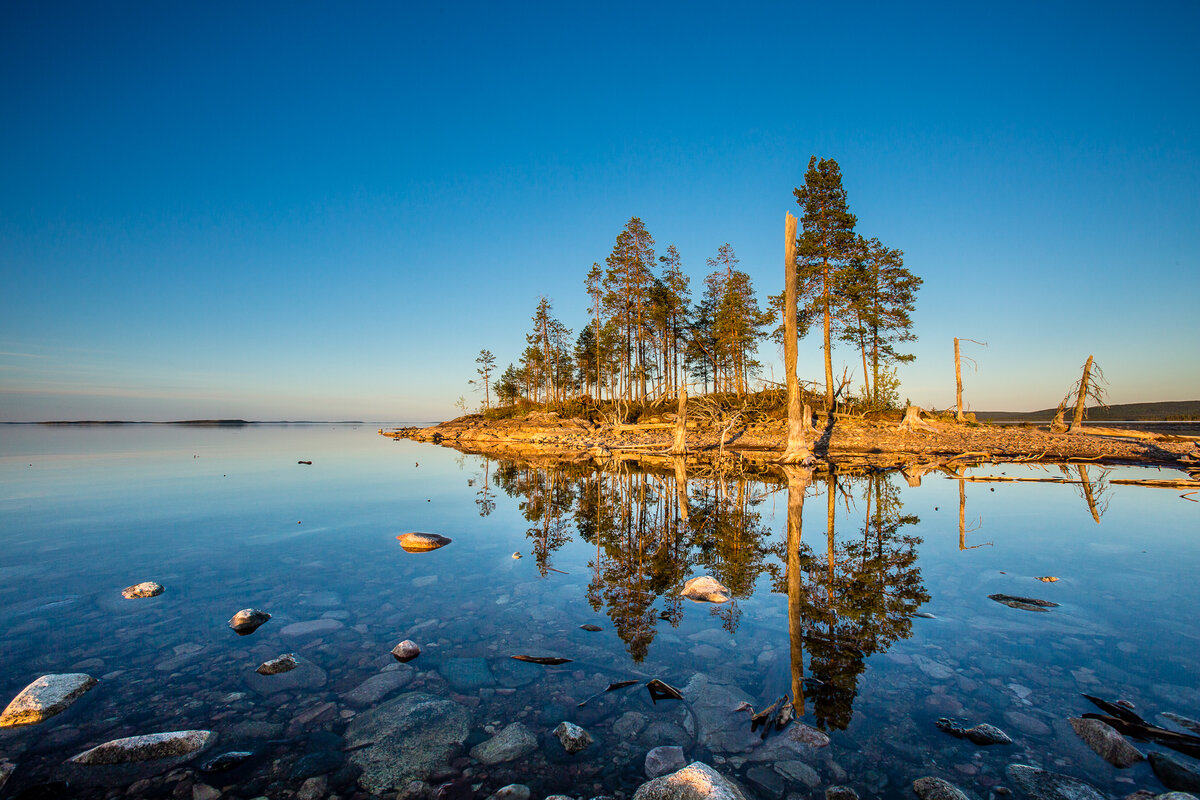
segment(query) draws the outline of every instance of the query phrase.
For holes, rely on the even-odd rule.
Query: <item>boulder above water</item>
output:
[[[88,765],[108,765],[147,761],[182,756],[188,756],[204,751],[216,741],[217,733],[200,729],[149,734],[123,738],[110,741],[85,751],[69,759],[70,763]]]
[[[396,537],[399,541],[402,548],[408,552],[425,552],[435,550],[450,544],[453,540],[437,534],[418,532],[407,532]]]
[[[710,766],[699,761],[695,761],[676,772],[656,778],[643,784],[635,792],[632,800],[746,800],[746,797],[738,787]]]
[[[410,640],[404,640],[397,644],[390,652],[396,660],[404,663],[412,660],[419,656],[421,651],[418,645]]]
[[[164,587],[159,583],[152,581],[146,581],[127,587],[122,590],[122,596],[127,599],[146,598],[157,596],[164,592]]]
[[[44,674],[24,688],[8,705],[0,715],[0,728],[36,724],[63,711],[97,683],[96,679],[84,673]]]
[[[345,730],[345,749],[353,749],[350,760],[362,770],[358,783],[369,792],[379,794],[394,788],[399,789],[414,780],[426,780],[434,770],[444,767],[459,751],[471,728],[471,715],[462,705],[421,692],[403,694],[356,716]]]
[[[257,609],[247,608],[237,612],[229,621],[230,628],[240,635],[247,635],[252,633],[272,617],[269,613]]]
[[[680,595],[696,602],[704,602],[723,603],[729,600],[729,589],[710,576],[698,576],[687,581],[682,590]]]

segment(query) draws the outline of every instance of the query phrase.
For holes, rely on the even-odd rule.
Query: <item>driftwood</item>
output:
[[[906,430],[910,432],[922,431],[929,432],[936,432],[936,429],[932,426],[920,419],[921,407],[909,405],[906,409],[905,415],[897,429],[898,430]]]

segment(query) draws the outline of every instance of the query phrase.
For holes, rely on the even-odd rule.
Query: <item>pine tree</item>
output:
[[[825,366],[826,403],[829,410],[833,408],[832,328],[842,286],[844,271],[854,257],[856,241],[854,230],[857,220],[849,211],[838,163],[832,159],[818,159],[812,155],[805,177],[805,185],[793,191],[802,209],[802,231],[797,241],[797,265],[803,285],[819,277],[818,293],[812,301],[822,318]]]
[[[612,251],[606,260],[604,305],[616,319],[625,336],[625,350],[622,361],[622,375],[624,392],[626,399],[634,399],[635,380],[638,386],[637,399],[646,397],[645,331],[650,288],[652,281],[651,266],[655,260],[653,247],[654,241],[639,218],[632,217],[617,237]]]
[[[485,392],[485,409],[490,408],[489,382],[491,373],[495,367],[495,357],[488,349],[482,349],[475,362],[480,365],[476,370],[480,377],[483,388]]]

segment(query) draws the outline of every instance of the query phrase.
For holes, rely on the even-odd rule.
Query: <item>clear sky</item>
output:
[[[976,409],[1027,410],[1055,405],[1090,352],[1104,366],[1113,402],[1200,399],[1200,47],[1200,3],[969,4],[703,3],[112,3],[3,2],[0,19],[0,420],[210,418],[415,420],[451,417],[484,346],[503,364],[517,360],[539,294],[575,333],[586,323],[585,272],[606,256],[626,219],[640,215],[662,250],[676,243],[696,287],[720,244],[730,241],[761,296],[782,288],[782,224],[811,154],[838,159],[859,232],[905,251],[907,267],[925,280],[916,315],[916,363],[902,369],[903,395],[928,408],[953,402],[952,336],[970,337],[979,372],[965,371],[966,399]],[[819,379],[821,355],[815,334],[801,343],[801,373]],[[781,359],[769,343],[761,353],[769,375],[782,376]],[[855,365],[855,352],[834,348],[835,363]]]

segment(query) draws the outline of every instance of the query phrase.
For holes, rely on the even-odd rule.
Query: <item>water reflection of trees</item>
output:
[[[750,597],[760,577],[788,598],[794,699],[800,711],[808,700],[820,726],[843,729],[848,723],[865,659],[911,634],[911,616],[928,597],[921,580],[915,547],[921,540],[905,531],[920,520],[903,512],[899,491],[891,476],[882,473],[853,478],[826,474],[813,479],[809,470],[791,468],[783,474],[753,480],[719,473],[689,477],[681,458],[657,472],[625,468],[601,472],[587,466],[547,469],[501,462],[494,470],[494,483],[516,498],[530,527],[525,531],[542,575],[553,569],[553,556],[575,533],[595,550],[589,561],[588,601],[608,616],[636,662],[646,657],[660,621],[676,627],[684,616],[680,588],[695,571],[710,574],[729,588],[732,601],[709,608],[732,633],[741,617],[739,601]],[[804,493],[813,491],[825,494],[826,535],[821,552],[801,536]],[[788,486],[788,526],[783,536],[770,524],[764,503],[784,485]],[[862,524],[839,538],[835,528],[838,502],[862,515]]]

